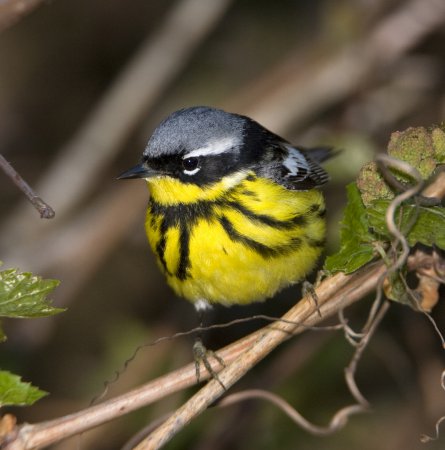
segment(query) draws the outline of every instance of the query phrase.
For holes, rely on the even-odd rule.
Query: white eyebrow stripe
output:
[[[219,154],[227,152],[231,149],[238,144],[238,139],[231,137],[221,139],[210,142],[206,147],[202,147],[191,151],[183,156],[183,159],[194,157],[213,155]]]

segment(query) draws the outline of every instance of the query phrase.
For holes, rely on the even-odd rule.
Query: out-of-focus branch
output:
[[[302,126],[312,117],[356,92],[362,83],[371,79],[385,67],[396,64],[399,59],[429,33],[442,26],[445,20],[445,2],[441,0],[412,0],[408,2],[402,2],[399,8],[380,22],[373,31],[362,39],[338,53],[325,63],[321,63],[317,60],[305,61],[304,70],[301,70],[301,62],[297,57],[290,65],[287,59],[281,74],[268,74],[274,78],[274,89],[264,90],[264,80],[260,80],[257,86],[242,92],[229,103],[228,107],[251,116],[279,134],[286,134],[293,127]]]
[[[62,149],[36,188],[43,198],[47,198],[57,211],[58,220],[64,217],[90,190],[97,182],[97,173],[115,156],[130,133],[145,113],[160,97],[166,88],[183,68],[197,47],[213,29],[230,4],[232,0],[215,0],[211,2],[204,2],[200,0],[179,0],[172,9],[154,36],[150,36],[133,57],[102,99],[92,111],[75,137]],[[27,209],[22,205],[5,224],[1,232],[3,252],[3,259],[8,260],[7,252],[12,251],[17,240],[32,242],[33,238],[41,233],[41,227],[31,220]]]
[[[29,13],[42,3],[45,1],[43,0],[4,0],[0,2],[0,32],[14,24],[27,14]]]

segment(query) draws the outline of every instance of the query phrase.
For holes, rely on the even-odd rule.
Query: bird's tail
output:
[[[328,159],[329,159],[335,156],[339,153],[339,150],[335,149],[331,147],[313,147],[315,148],[310,148],[306,149],[307,155],[314,161],[318,163],[321,163]]]

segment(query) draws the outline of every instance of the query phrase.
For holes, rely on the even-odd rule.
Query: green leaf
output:
[[[44,279],[27,272],[18,272],[17,269],[8,269],[0,272],[0,316],[4,317],[21,318],[26,318],[43,317],[53,315],[62,312],[64,309],[52,307],[46,296],[59,284],[59,280]]]
[[[20,377],[9,372],[0,370],[0,406],[11,405],[16,405],[20,406],[27,405],[31,405],[44,396],[48,395],[48,393],[37,388],[26,382],[21,381]]]
[[[389,273],[387,278],[388,282],[384,289],[385,296],[389,299],[398,303],[404,304],[413,307],[415,306],[415,301],[412,296],[415,295],[415,291],[412,290],[407,287],[406,278],[406,267],[403,267],[400,271]]]
[[[445,250],[445,208],[440,206],[426,207],[413,204],[405,204],[398,208],[395,214],[395,223],[405,236],[410,246],[420,243],[429,246],[435,245]],[[392,239],[392,235],[389,232],[386,223],[385,214],[390,202],[383,200],[379,200],[374,202],[368,210],[368,214],[370,226],[378,233],[388,237],[388,239]]]
[[[371,260],[375,255],[373,244],[378,238],[370,232],[369,225],[366,213],[366,209],[363,203],[358,189],[354,182],[347,186],[348,201],[341,224],[341,246],[339,252],[328,257],[325,262],[325,269],[331,272],[342,271],[346,273],[353,272]]]

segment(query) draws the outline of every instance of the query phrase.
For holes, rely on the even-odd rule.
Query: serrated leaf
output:
[[[339,252],[328,257],[325,262],[325,269],[331,272],[342,271],[346,273],[353,272],[371,260],[372,260],[375,254],[372,243],[378,239],[370,232],[366,213],[366,209],[363,203],[358,189],[354,182],[347,186],[348,201],[341,224],[341,246]]]
[[[346,274],[354,272],[374,258],[375,254],[373,246],[368,244],[359,244],[359,247],[349,244],[341,249],[339,252],[333,255],[328,256],[326,259],[324,268],[330,272],[334,273],[340,271],[345,272]]]
[[[406,237],[409,245],[413,247],[416,243],[420,243],[429,246],[435,245],[442,249],[445,249],[445,208],[440,206],[429,207],[412,204],[404,204],[395,212],[395,221],[397,226]],[[374,201],[368,210],[369,222],[371,227],[378,233],[393,239],[387,228],[385,214],[390,202],[384,200]]]
[[[37,388],[26,382],[21,381],[20,377],[7,371],[0,371],[0,406],[11,405],[16,405],[20,406],[27,405],[31,405],[41,398],[47,395],[48,393]]]
[[[28,272],[18,272],[17,269],[8,269],[0,272],[0,316],[16,318],[28,318],[43,317],[53,315],[62,312],[64,309],[52,307],[46,296],[59,284],[59,280],[43,279]]]

